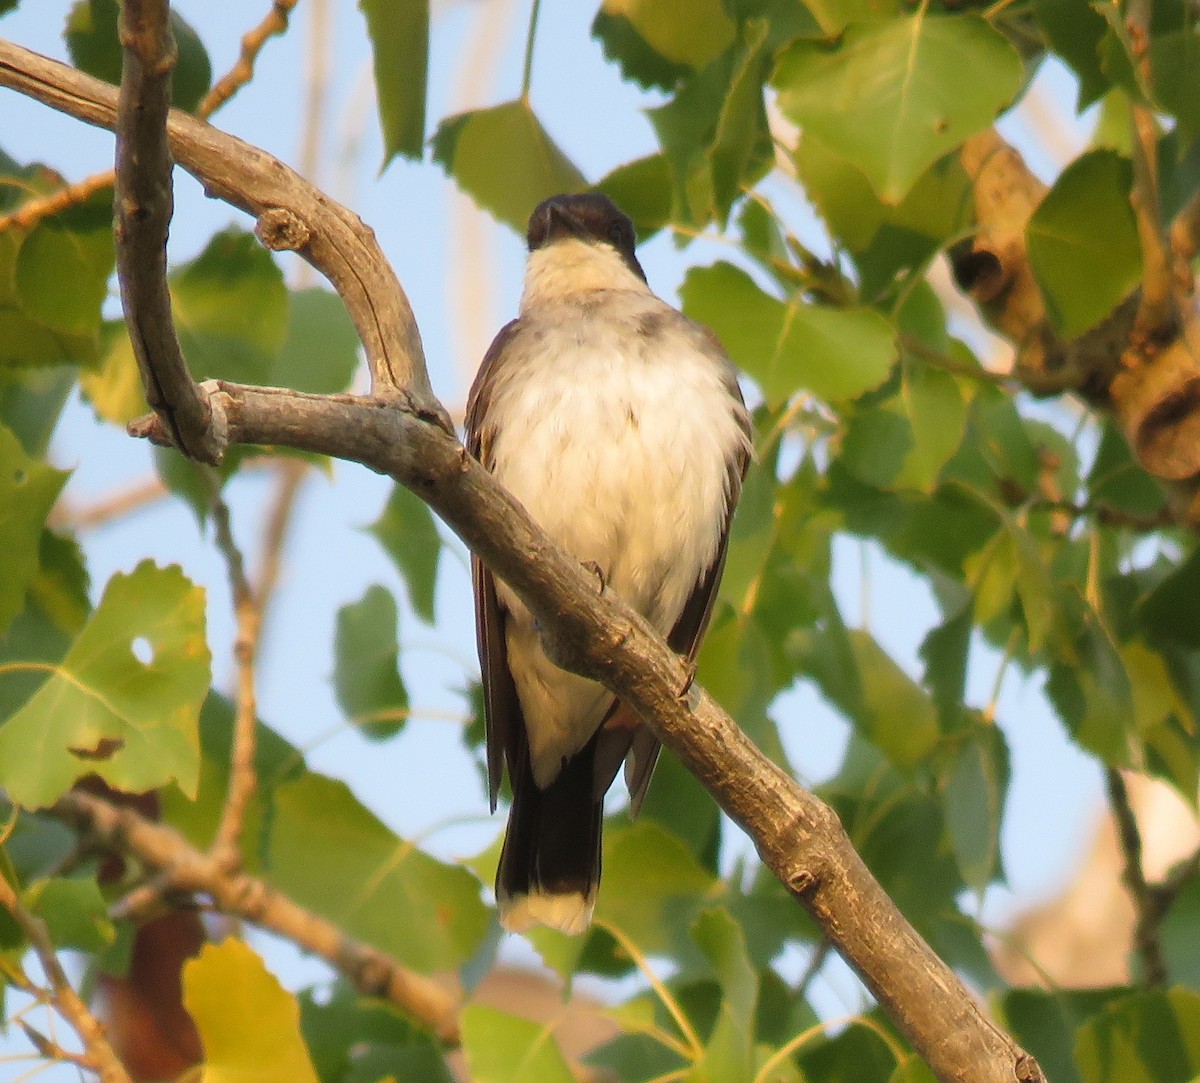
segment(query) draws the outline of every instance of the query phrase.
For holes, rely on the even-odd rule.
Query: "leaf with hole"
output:
[[[29,809],[50,805],[80,777],[95,773],[118,789],[141,793],[175,780],[186,793],[195,794],[199,764],[198,715],[210,683],[210,659],[205,637],[204,593],[175,566],[160,568],[145,560],[133,572],[113,575],[102,599],[60,663],[9,661],[0,672],[0,682],[12,675],[44,674],[44,681],[28,701],[0,725],[0,781],[14,802]]]

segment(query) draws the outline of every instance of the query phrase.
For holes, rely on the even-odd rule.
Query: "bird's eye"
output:
[[[609,224],[609,238],[611,242],[615,247],[620,248],[628,246],[631,240],[625,221],[618,219]]]

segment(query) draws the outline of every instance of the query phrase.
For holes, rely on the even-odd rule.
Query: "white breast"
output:
[[[675,624],[691,591],[715,557],[727,514],[729,462],[746,445],[737,403],[730,397],[722,360],[701,348],[696,328],[651,294],[615,293],[587,305],[542,306],[546,314],[526,315],[488,412],[492,470],[550,535],[581,561],[595,561],[613,590],[665,635]],[[582,748],[606,712],[612,698],[602,687],[559,670],[543,656],[533,621],[515,597],[501,587],[501,600],[509,610],[509,661],[526,718],[538,784],[549,784],[565,758]]]

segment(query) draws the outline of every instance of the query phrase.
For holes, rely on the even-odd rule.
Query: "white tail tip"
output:
[[[534,925],[538,924],[557,929],[567,935],[578,935],[586,931],[591,923],[595,900],[594,893],[588,897],[580,893],[552,894],[534,890],[531,894],[499,899],[500,921],[506,930],[512,932],[525,932]]]

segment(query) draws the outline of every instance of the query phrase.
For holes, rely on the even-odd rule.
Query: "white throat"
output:
[[[530,306],[560,301],[573,294],[602,290],[615,290],[650,293],[649,287],[625,262],[614,247],[600,242],[591,243],[575,238],[562,238],[529,253],[520,308],[523,315]]]

